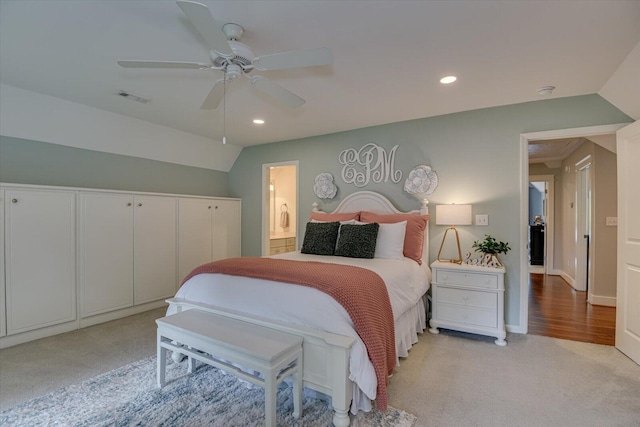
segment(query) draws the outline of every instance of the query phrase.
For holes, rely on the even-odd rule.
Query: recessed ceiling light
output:
[[[440,79],[440,82],[443,84],[449,84],[455,82],[457,79],[457,77],[452,75],[448,76],[447,76]]]
[[[253,123],[255,124],[259,124],[260,125],[265,123],[266,122],[262,119],[253,119]]]
[[[554,86],[546,86],[539,88],[537,91],[538,94],[542,95],[546,95],[551,94],[556,87]]]

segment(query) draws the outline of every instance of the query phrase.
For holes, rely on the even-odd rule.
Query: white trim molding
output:
[[[538,140],[544,140],[579,137],[611,134],[626,126],[628,123],[604,125],[526,133],[520,134],[520,242],[520,318],[520,324],[518,328],[520,333],[527,333],[528,329],[528,305],[529,291],[528,270],[527,229],[529,220],[528,215],[528,201],[529,163],[528,147],[529,141]],[[512,325],[507,325],[509,331],[512,329]]]

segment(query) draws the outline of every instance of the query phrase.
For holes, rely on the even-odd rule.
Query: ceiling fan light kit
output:
[[[260,75],[249,75],[253,70],[266,71],[326,65],[333,64],[333,57],[330,50],[324,47],[297,51],[290,51],[260,56],[256,56],[248,46],[240,41],[244,33],[244,29],[241,25],[234,23],[219,24],[215,19],[206,5],[190,1],[177,1],[178,5],[188,19],[210,48],[211,65],[192,62],[162,61],[141,61],[119,60],[118,64],[125,68],[153,68],[209,70],[219,70],[225,73],[224,78],[218,79],[202,104],[201,109],[216,109],[224,98],[226,93],[225,84],[243,76],[248,78],[252,85],[277,101],[293,109],[303,105],[305,100],[282,86]]]

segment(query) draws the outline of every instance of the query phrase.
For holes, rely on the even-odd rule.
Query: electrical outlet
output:
[[[486,215],[476,215],[475,218],[475,224],[478,226],[488,226],[488,215],[484,214]]]
[[[617,226],[618,224],[618,218],[616,217],[606,217],[606,226]]]

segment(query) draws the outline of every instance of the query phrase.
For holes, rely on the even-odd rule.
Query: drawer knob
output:
[[[18,199],[14,199],[16,198],[12,199],[12,203],[14,204],[17,204],[18,203]]]
[[[132,206],[132,204],[133,203],[129,202],[128,201],[127,206]]]

